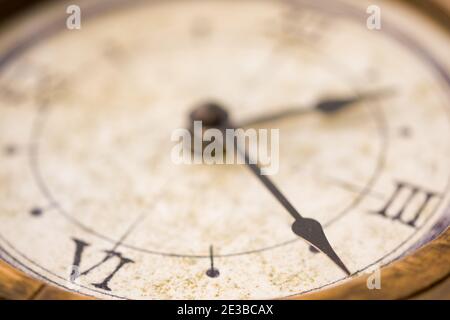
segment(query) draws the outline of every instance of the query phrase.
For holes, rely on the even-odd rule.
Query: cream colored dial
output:
[[[49,24],[55,16],[64,16],[63,6],[44,8],[9,29],[0,39],[0,159],[0,256],[19,268],[62,288],[102,298],[273,298],[294,295],[340,283],[347,276],[322,253],[317,253],[291,231],[292,217],[243,165],[176,165],[171,161],[172,131],[186,126],[188,113],[197,103],[211,98],[224,104],[237,124],[290,107],[307,108],[331,97],[351,97],[381,91],[390,93],[367,98],[333,114],[313,112],[260,123],[257,127],[280,129],[280,171],[271,178],[300,213],[321,223],[333,249],[355,275],[376,264],[381,266],[401,256],[448,221],[448,187],[450,168],[449,78],[444,58],[449,49],[448,38],[440,29],[416,13],[398,4],[382,1],[383,29],[368,31],[365,21],[367,4],[360,1],[175,1],[102,2],[94,8],[91,1],[85,3],[81,30],[67,30],[63,22]]]

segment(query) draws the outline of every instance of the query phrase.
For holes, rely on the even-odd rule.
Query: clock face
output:
[[[450,47],[446,33],[413,10],[397,3],[380,1],[382,20],[381,30],[368,30],[365,1],[190,1],[88,1],[81,7],[82,29],[67,29],[65,6],[45,8],[12,25],[0,39],[0,256],[18,268],[61,288],[100,298],[191,298],[268,298],[285,297],[321,289],[402,257],[448,225],[449,217],[450,135],[448,54]],[[263,179],[243,165],[176,164],[171,157],[174,130],[187,127],[189,113],[197,105],[211,99],[221,104],[235,124],[251,128],[279,130],[279,171]],[[328,113],[319,107],[334,106]]]

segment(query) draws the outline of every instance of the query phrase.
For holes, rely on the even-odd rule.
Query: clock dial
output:
[[[0,256],[22,270],[65,289],[100,298],[177,298],[194,299],[217,298],[267,298],[286,297],[338,284],[377,265],[382,266],[410,252],[449,224],[450,133],[448,60],[444,59],[450,48],[447,35],[427,19],[400,4],[380,0],[383,14],[381,30],[369,30],[366,25],[368,3],[361,1],[170,1],[103,1],[82,5],[82,29],[67,30],[65,7],[61,4],[32,13],[0,36]],[[259,176],[257,165],[249,170],[243,165],[175,164],[171,158],[173,130],[187,127],[193,107],[212,99],[224,107],[235,127],[279,130],[279,171],[271,176]]]

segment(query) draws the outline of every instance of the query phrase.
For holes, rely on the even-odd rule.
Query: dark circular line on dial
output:
[[[35,118],[31,132],[31,141],[29,149],[29,153],[30,165],[32,169],[32,173],[39,188],[44,195],[49,201],[51,205],[59,211],[63,216],[83,230],[111,243],[116,247],[120,246],[149,254],[182,258],[210,258],[209,254],[198,255],[190,254],[184,254],[156,251],[138,247],[115,240],[100,233],[82,223],[70,215],[60,204],[54,197],[44,180],[41,172],[39,162],[40,138],[44,128],[45,114],[50,107],[44,104],[39,107],[38,113]],[[334,218],[324,223],[324,227],[330,226],[349,212],[355,206],[359,203],[370,190],[384,164],[385,150],[387,139],[383,139],[382,150],[376,169],[369,183],[350,205]],[[224,254],[216,254],[215,257],[222,258],[251,254],[271,250],[301,240],[298,236],[293,239],[287,240],[283,242],[261,248],[234,253]],[[383,129],[380,129],[384,136],[386,135]],[[379,127],[384,128],[384,123]],[[381,122],[375,121],[380,125]]]

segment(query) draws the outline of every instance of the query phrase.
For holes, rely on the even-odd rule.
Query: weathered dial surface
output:
[[[306,109],[327,97],[350,97],[369,92],[382,92],[333,114],[312,112],[258,124],[258,128],[280,129],[280,170],[271,178],[303,216],[319,220],[334,250],[355,276],[375,264],[381,266],[401,256],[448,222],[450,161],[449,79],[445,57],[450,48],[447,36],[430,21],[400,4],[381,1],[382,29],[370,31],[366,26],[366,5],[363,1],[191,1],[102,1],[100,5],[82,7],[82,30],[66,30],[64,20],[49,19],[45,9],[30,16],[36,28],[21,28],[27,18],[0,35],[0,256],[15,266],[58,287],[102,298],[276,298],[317,290],[346,279],[346,275],[323,254],[315,252],[291,231],[292,218],[243,165],[176,165],[171,161],[172,130],[185,127],[188,113],[194,105],[209,98],[222,102],[237,123],[295,106]],[[65,11],[49,8],[53,15],[65,17]]]

